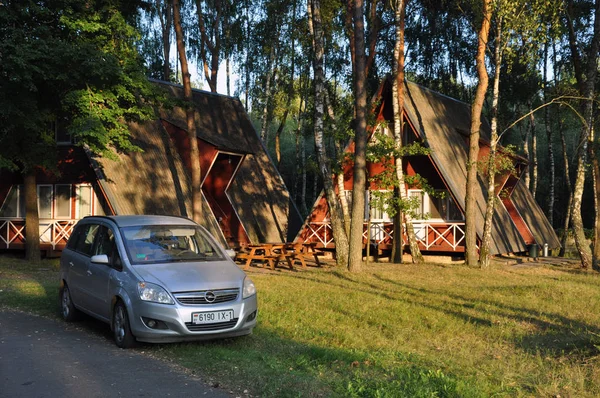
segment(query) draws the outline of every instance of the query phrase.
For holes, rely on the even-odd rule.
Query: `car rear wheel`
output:
[[[64,320],[68,322],[74,321],[78,319],[80,314],[79,310],[76,309],[72,301],[69,288],[65,283],[60,292],[61,310],[61,314]]]
[[[116,345],[121,348],[133,348],[136,344],[136,340],[131,332],[127,310],[123,302],[119,301],[114,307],[113,316],[113,333]]]

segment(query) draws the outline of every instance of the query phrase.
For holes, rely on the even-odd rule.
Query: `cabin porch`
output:
[[[66,245],[67,241],[71,234],[74,226],[79,219],[40,219],[39,223],[40,243],[40,249],[46,251],[61,251]],[[18,218],[0,217],[0,249],[17,249],[21,250],[25,248],[25,218]]]
[[[412,223],[414,228],[420,249],[424,252],[452,252],[463,253],[465,248],[465,222],[425,222],[419,221]],[[365,222],[363,226],[363,245],[370,241],[384,251],[391,249],[394,237],[393,223],[388,222]],[[312,222],[307,224],[307,228],[304,229],[298,240],[302,242],[315,244],[317,248],[324,249],[334,249],[335,245],[333,241],[333,237],[331,224],[327,221],[323,222]],[[405,232],[402,237],[404,246],[409,243]]]

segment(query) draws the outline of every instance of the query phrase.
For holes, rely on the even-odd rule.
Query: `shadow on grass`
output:
[[[442,315],[453,317],[467,323],[489,328],[495,327],[494,318],[500,318],[517,323],[532,325],[531,331],[512,339],[512,344],[526,353],[559,358],[569,354],[581,361],[600,354],[600,328],[596,325],[574,319],[556,312],[542,312],[537,309],[511,305],[484,298],[474,298],[446,291],[441,292],[421,287],[414,287],[404,283],[374,274],[373,277],[388,286],[354,279],[352,274],[335,271],[330,274],[339,279],[340,283],[322,280],[315,275],[299,274],[290,277],[347,290],[351,284],[363,294],[388,300],[399,301],[438,312]],[[488,286],[485,290],[519,294],[541,286],[533,284],[528,285]],[[346,317],[353,317],[358,320],[357,314],[342,308],[333,309]],[[594,280],[588,283],[595,286]],[[371,322],[369,326],[378,326]],[[586,283],[577,280],[576,283]]]
[[[576,320],[555,312],[543,313],[538,310],[506,304],[483,298],[477,298],[475,302],[473,298],[447,292],[442,293],[423,288],[417,288],[392,280],[375,275],[376,279],[412,292],[414,299],[407,301],[432,309],[436,309],[444,313],[481,325],[493,327],[493,323],[489,317],[494,316],[500,317],[519,323],[527,323],[532,325],[535,331],[513,341],[515,346],[531,354],[541,353],[545,356],[561,357],[568,353],[579,357],[583,360],[587,357],[599,354],[598,344],[600,344],[600,330],[598,326]],[[536,285],[525,286],[519,285],[512,288],[508,286],[497,287],[493,286],[485,288],[491,291],[498,290],[509,292],[525,292],[529,289],[540,287]],[[440,302],[440,306],[434,306],[424,301],[434,296]],[[485,307],[485,312],[478,309],[479,306]],[[463,311],[468,310],[472,315]]]
[[[240,380],[244,383],[243,387],[262,397],[318,397],[322,396],[359,397],[474,397],[482,395],[475,386],[436,370],[429,369],[415,356],[398,354],[398,365],[391,369],[385,369],[378,365],[369,354],[355,351],[322,347],[284,337],[275,331],[258,326],[253,335],[242,338],[203,342],[161,345],[156,348],[158,353],[202,374],[207,374],[229,387],[240,386]]]

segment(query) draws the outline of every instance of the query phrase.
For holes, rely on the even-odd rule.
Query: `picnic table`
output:
[[[280,261],[286,261],[290,269],[294,269],[295,262],[299,261],[303,268],[307,268],[306,260],[314,260],[317,266],[321,266],[318,256],[324,254],[316,250],[315,245],[311,243],[293,242],[284,243],[278,242],[274,243],[248,244],[241,247],[236,256],[236,260],[240,261],[244,261],[244,270],[248,270],[254,261],[260,261],[262,264],[267,263],[273,271]]]

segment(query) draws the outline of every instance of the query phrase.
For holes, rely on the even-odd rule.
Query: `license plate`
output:
[[[196,313],[192,313],[192,322],[195,324],[207,324],[214,323],[227,322],[232,320],[234,316],[233,310],[225,310],[221,311],[204,312]]]

